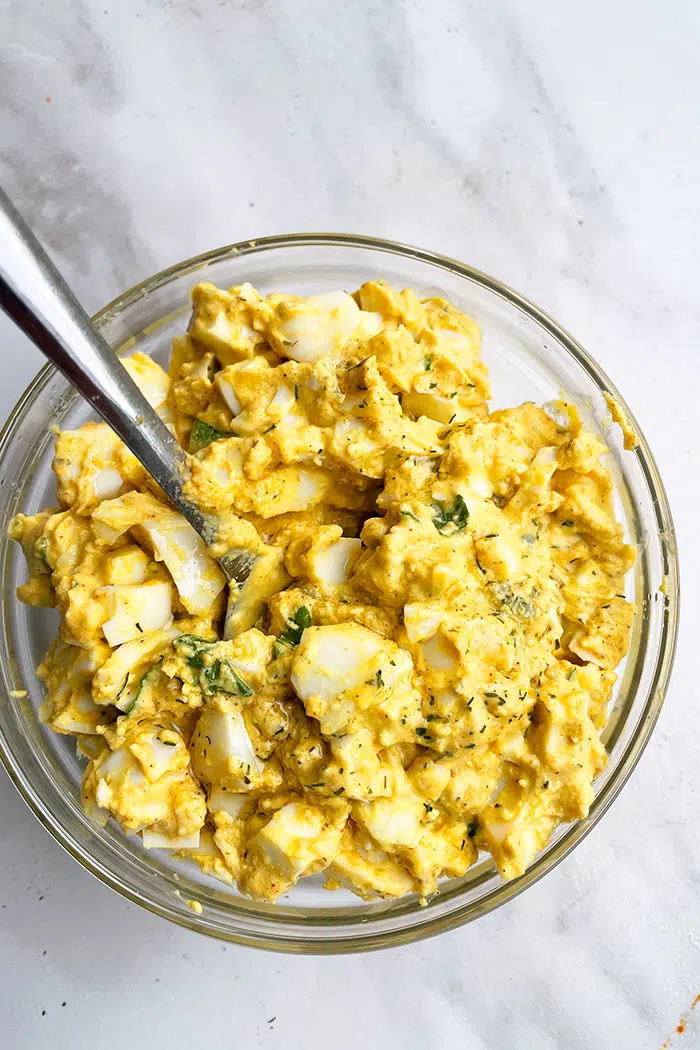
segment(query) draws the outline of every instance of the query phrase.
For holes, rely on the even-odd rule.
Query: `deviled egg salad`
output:
[[[62,626],[37,673],[47,690],[40,715],[55,732],[74,735],[85,765],[82,792],[85,809],[99,822],[113,818],[148,849],[169,849],[254,898],[273,901],[304,877],[323,872],[327,889],[347,887],[365,899],[435,894],[441,878],[463,876],[482,850],[491,854],[504,880],[520,876],[560,823],[586,817],[606,754],[600,738],[619,663],[627,651],[635,607],[624,597],[624,580],[636,557],[615,517],[604,443],[584,428],[575,406],[562,402],[550,413],[531,403],[491,412],[479,326],[448,302],[370,280],[355,292],[261,295],[248,283],[225,291],[204,283],[195,287],[189,331],[174,342],[169,371],[138,351],[122,363],[189,455],[188,497],[220,520],[217,544],[209,549],[106,424],[93,422],[56,436],[57,508],[14,519],[10,532],[26,554],[29,573],[17,596],[30,605],[58,607]],[[244,583],[228,585],[217,558],[233,557]]]

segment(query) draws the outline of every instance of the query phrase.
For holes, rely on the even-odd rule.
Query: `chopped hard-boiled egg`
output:
[[[192,614],[205,614],[225,586],[225,578],[217,563],[209,554],[203,541],[184,517],[174,512],[144,521],[141,526],[152,544],[156,558],[164,562],[172,577],[185,608]]]
[[[149,828],[144,828],[142,832],[142,838],[143,844],[146,849],[151,849],[156,848],[177,851],[185,849],[199,849],[200,841],[201,832],[198,830],[187,835],[176,837],[172,837],[153,831]]]
[[[275,338],[275,348],[284,355],[300,362],[308,362],[340,352],[359,326],[361,311],[351,296],[344,291],[335,291],[311,296],[296,303],[283,302],[278,309],[280,320],[273,330]]]
[[[337,718],[337,707],[331,708],[332,702],[344,693],[352,690],[367,680],[371,668],[382,650],[384,640],[374,632],[355,624],[351,623],[308,628],[305,632],[294,659],[294,668],[291,680],[296,692],[303,701],[316,702],[327,706],[334,722]]]
[[[235,549],[228,552],[226,557],[232,560],[247,576],[241,584],[232,581],[229,585],[229,597],[224,628],[224,638],[230,639],[252,627],[262,614],[266,601],[289,584],[290,578],[284,568],[284,556],[282,551],[274,546],[266,547],[261,544],[261,549],[253,553],[245,549]]]
[[[181,632],[175,627],[169,627],[120,644],[96,672],[93,679],[92,690],[93,699],[99,704],[112,704],[122,711],[129,711],[137,696],[140,680],[156,658]]]
[[[395,799],[377,799],[371,802],[356,804],[353,813],[356,820],[366,828],[378,844],[384,848],[394,849],[398,847],[412,848],[419,843],[422,833],[422,819],[425,814],[424,804],[419,797],[403,797]]]
[[[107,554],[105,572],[107,585],[112,586],[137,585],[145,583],[149,573],[149,569],[153,564],[148,554],[135,544],[130,544]]]
[[[227,790],[244,791],[252,786],[263,770],[263,764],[256,754],[247,729],[243,715],[238,711],[219,710],[207,707],[200,716],[193,734],[191,745],[193,767],[201,782],[220,789],[224,786]]]
[[[329,546],[317,551],[312,562],[312,566],[315,577],[321,582],[329,586],[338,586],[347,582],[350,567],[362,548],[362,543],[360,539],[348,538],[340,538]]]
[[[123,586],[113,585],[104,587],[101,592],[105,599],[109,619],[101,626],[106,639],[110,646],[115,647],[151,632],[160,630],[166,626],[172,618],[172,591],[171,584],[167,582],[153,582]]]
[[[60,504],[74,506],[82,513],[86,513],[102,501],[114,498],[128,485],[142,483],[145,476],[143,468],[106,423],[91,423],[75,431],[65,431],[58,435],[54,467],[58,480],[58,496]]]
[[[193,841],[203,825],[206,813],[205,794],[192,777],[188,751],[177,735],[148,724],[138,723],[123,738],[113,737],[114,749],[106,746],[91,760],[86,771],[83,790],[100,809],[108,811],[127,831],[141,831],[148,829],[150,834],[178,841],[172,848],[182,848],[186,840]],[[164,755],[159,752],[159,746],[168,749]],[[151,839],[150,845],[155,847],[158,841]]]
[[[323,807],[301,802],[289,802],[275,812],[271,818],[250,841],[248,847],[256,861],[244,883],[254,889],[269,872],[273,880],[277,880],[276,888],[278,893],[290,888],[300,876],[322,870],[330,864],[338,849],[348,807],[342,804],[332,807]]]
[[[152,358],[141,352],[136,352],[132,356],[121,359],[124,367],[154,409],[158,409],[162,407],[168,398],[170,386],[170,379],[167,373]]]

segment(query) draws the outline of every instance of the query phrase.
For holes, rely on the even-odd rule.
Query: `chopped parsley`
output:
[[[278,657],[284,653],[285,649],[295,648],[301,640],[303,632],[306,628],[311,626],[312,620],[308,609],[303,605],[296,612],[287,622],[288,626],[285,630],[281,632],[273,649],[273,656]]]
[[[457,494],[451,507],[444,503],[432,503],[433,515],[433,522],[438,532],[442,535],[452,535],[464,530],[469,518],[469,511],[462,496]]]
[[[213,441],[231,436],[230,432],[221,430],[199,419],[195,419],[190,435],[188,450],[190,454],[194,454],[211,444]]]
[[[489,585],[503,608],[516,618],[522,620],[529,620],[533,618],[535,614],[535,605],[533,600],[529,600],[520,595],[514,593],[510,583],[505,583],[495,582]]]
[[[214,693],[219,692],[246,697],[252,696],[253,691],[249,684],[237,673],[230,661],[224,659],[214,661],[210,666],[204,669],[203,676],[207,686],[205,692]]]
[[[200,687],[206,695],[211,695],[220,692],[249,698],[253,692],[252,688],[237,672],[230,661],[224,658],[216,658],[206,664],[205,657],[218,643],[214,641],[209,641],[193,634],[179,636],[173,643],[176,652],[194,672],[193,677],[194,683]]]
[[[52,571],[48,558],[48,537],[45,535],[41,535],[34,545],[35,554],[40,564],[38,571],[41,573],[51,573]]]

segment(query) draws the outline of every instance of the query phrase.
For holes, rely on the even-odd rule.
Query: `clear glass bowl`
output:
[[[325,892],[320,878],[306,880],[275,905],[248,900],[163,853],[143,851],[138,837],[124,835],[111,821],[103,830],[87,817],[80,804],[80,770],[73,739],[49,732],[36,717],[42,690],[33,672],[57,629],[56,613],[25,608],[15,598],[15,587],[26,577],[21,551],[6,538],[9,521],[18,510],[31,514],[54,502],[51,424],[72,428],[90,417],[88,408],[52,368],[47,366],[24,393],[0,436],[0,557],[3,593],[0,639],[0,752],[9,774],[29,806],[58,841],[95,876],[131,900],[186,927],[235,942],[278,950],[315,953],[357,951],[405,943],[473,920],[517,896],[565,857],[599,820],[626,782],[647,743],[663,702],[674,654],[678,612],[678,566],[672,521],[664,489],[648,445],[630,415],[640,439],[635,451],[623,453],[618,428],[611,428],[603,393],[610,391],[629,412],[603,371],[551,318],[501,283],[453,260],[406,246],[362,237],[310,234],[265,238],[220,249],[174,266],[131,289],[97,314],[95,323],[115,350],[138,348],[165,361],[172,338],[186,326],[190,288],[203,279],[225,287],[249,281],[263,291],[282,290],[304,294],[337,288],[354,289],[368,278],[383,278],[397,286],[446,297],[472,316],[483,327],[483,355],[491,371],[495,407],[554,400],[564,392],[579,404],[590,426],[606,438],[617,491],[618,513],[631,540],[639,545],[639,558],[627,584],[639,607],[630,653],[621,673],[604,738],[611,761],[596,783],[596,795],[588,819],[561,828],[524,876],[503,884],[489,858],[482,859],[462,878],[450,881],[423,907],[416,896],[367,904],[346,891]],[[199,900],[203,910],[197,915],[186,901]]]

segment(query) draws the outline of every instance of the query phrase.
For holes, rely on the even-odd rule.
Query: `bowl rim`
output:
[[[85,853],[53,816],[13,756],[0,730],[0,759],[12,783],[36,817],[58,843],[92,875],[130,901],[185,928],[234,943],[276,951],[319,954],[351,953],[398,946],[464,925],[514,899],[558,865],[582,841],[605,814],[631,776],[646,747],[663,706],[675,658],[679,626],[680,592],[678,550],[674,525],[666,491],[650,447],[623,397],[604,371],[573,336],[541,308],[500,280],[446,255],[400,242],[370,236],[340,233],[304,232],[261,237],[233,243],[199,254],[165,268],[127,289],[95,313],[91,319],[97,328],[170,281],[224,260],[227,256],[256,255],[272,249],[323,246],[370,249],[425,263],[474,281],[514,305],[559,340],[598,387],[610,393],[623,410],[638,439],[635,454],[653,501],[655,521],[660,536],[666,589],[657,660],[646,703],[638,726],[611,776],[593,802],[591,815],[572,824],[556,845],[539,856],[522,876],[497,888],[479,902],[468,902],[462,907],[410,927],[357,935],[343,942],[332,935],[308,939],[301,935],[279,938],[273,932],[260,935],[209,927],[195,912],[190,915],[147,898]],[[57,371],[53,365],[46,364],[24,390],[0,430],[0,461],[4,455],[26,411]]]

